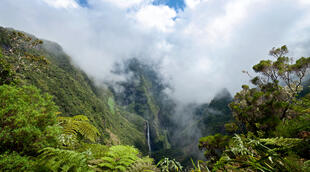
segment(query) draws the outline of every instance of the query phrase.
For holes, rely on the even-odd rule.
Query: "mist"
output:
[[[240,71],[245,70],[251,71],[251,67],[260,60],[268,57],[268,53],[271,48],[276,46],[287,45],[292,56],[310,56],[310,3],[306,0],[233,0],[229,1],[223,0],[185,0],[185,9],[175,9],[163,4],[159,5],[153,5],[152,0],[87,0],[87,6],[80,6],[75,0],[30,0],[0,0],[0,26],[9,27],[27,32],[43,39],[54,41],[60,44],[71,57],[74,64],[82,69],[99,83],[106,81],[116,81],[124,79],[122,76],[116,75],[112,72],[116,63],[121,63],[131,58],[137,58],[145,63],[158,64],[160,73],[166,82],[170,84],[173,89],[167,92],[175,99],[182,104],[193,102],[201,103],[210,101],[222,88],[226,88],[233,94],[240,90],[242,84],[248,83],[249,77]]]

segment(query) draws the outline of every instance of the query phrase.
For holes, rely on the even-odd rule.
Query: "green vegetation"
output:
[[[38,89],[32,86],[25,86],[21,87],[2,85],[0,89],[0,153],[8,152],[17,152],[21,154],[33,155],[37,155],[37,151],[48,146],[55,146],[57,143],[57,136],[60,132],[59,126],[57,126],[56,117],[57,108],[53,102],[51,96],[47,95],[48,94],[41,95]]]
[[[275,61],[267,60],[262,60],[252,68],[259,75],[251,79],[252,84],[257,87],[251,88],[246,85],[242,86],[243,90],[236,94],[233,101],[230,105],[235,121],[224,126],[232,133],[236,132],[234,137],[214,135],[205,137],[200,139],[199,147],[206,150],[205,153],[209,167],[214,171],[307,171],[309,167],[310,134],[309,95],[300,96],[299,94],[302,89],[302,83],[310,66],[310,57],[306,58],[302,57],[294,62],[285,56],[288,52],[286,45],[279,48],[273,48],[269,54],[277,59]]]
[[[2,108],[0,115],[1,126],[5,126],[1,130],[1,141],[0,139],[1,151],[0,170],[19,171],[42,171],[43,168],[46,171],[118,171],[126,171],[130,169],[141,168],[141,164],[146,168],[154,169],[154,166],[149,158],[140,158],[140,152],[133,147],[120,145],[116,146],[111,146],[108,150],[105,146],[98,144],[88,144],[87,141],[95,142],[98,135],[98,131],[90,122],[86,116],[80,115],[72,117],[57,117],[58,126],[56,122],[57,107],[51,100],[51,96],[47,95],[41,96],[39,90],[32,86],[24,86],[20,88],[16,88],[16,86],[10,86],[4,85],[0,87],[1,92],[0,97]],[[134,163],[139,162],[140,166]],[[62,130],[59,129],[62,125]]]
[[[159,166],[162,172],[175,172],[182,171],[183,168],[181,164],[174,159],[172,160],[168,158],[164,158],[158,162],[157,166]]]
[[[115,103],[113,99],[114,98],[109,97],[108,99],[108,103],[110,110],[112,113],[113,114],[115,114]]]
[[[230,138],[229,136],[224,136],[218,133],[218,134],[208,136],[200,138],[198,147],[202,150],[206,150],[204,152],[205,156],[209,161],[214,163],[215,162],[218,160],[225,149],[228,145]]]
[[[66,150],[48,147],[43,149],[39,152],[41,153],[38,158],[38,165],[42,168],[48,169],[48,171],[61,171],[65,172],[72,171],[88,171],[89,169],[87,164],[87,160],[86,156],[82,153],[77,152],[70,150]]]
[[[57,117],[57,120],[59,123],[63,128],[63,132],[65,136],[62,137],[66,138],[70,138],[72,139],[68,142],[76,142],[72,140],[78,140],[78,136],[84,137],[92,142],[96,142],[97,139],[99,135],[99,132],[96,127],[89,123],[89,119],[86,116],[82,115],[77,115],[73,117]],[[62,142],[65,143],[66,141]]]
[[[139,157],[137,156],[139,153],[140,152],[136,149],[130,146],[126,146],[120,145],[119,146],[115,146],[111,147],[104,157],[101,158],[102,162],[99,164],[97,165],[100,166],[103,170],[118,171],[124,171],[139,159]]]
[[[124,107],[129,112],[137,114],[150,123],[151,139],[152,151],[156,151],[164,149],[170,148],[170,143],[168,140],[169,134],[165,131],[169,127],[171,127],[171,119],[168,118],[172,113],[173,108],[168,102],[167,104],[166,95],[163,91],[165,87],[162,83],[159,76],[155,71],[154,67],[149,65],[145,64],[137,59],[133,58],[125,62],[125,67],[124,71],[117,71],[120,73],[132,74],[131,78],[129,78],[125,81],[119,82],[118,85],[123,88],[124,91],[120,92],[115,91],[111,88],[116,98],[116,102],[120,105]]]

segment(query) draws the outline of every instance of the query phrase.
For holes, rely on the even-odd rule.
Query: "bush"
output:
[[[12,154],[5,153],[1,155],[0,156],[0,171],[10,171],[14,172],[25,171],[33,171],[34,167],[33,169],[35,163],[28,157],[24,157],[15,152],[11,153]]]
[[[46,94],[42,95],[40,94],[39,90],[32,86],[24,86],[19,88],[15,86],[2,85],[4,86],[0,86],[0,153],[7,151],[11,152],[15,151],[23,155],[31,155],[29,156],[37,155],[38,150],[48,146],[55,146],[57,143],[57,137],[59,134],[60,130],[56,123],[56,113],[58,109],[52,101],[52,97]]]

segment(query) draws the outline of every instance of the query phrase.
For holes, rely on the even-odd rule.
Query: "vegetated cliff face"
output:
[[[168,127],[172,127],[170,118],[173,114],[174,104],[172,100],[164,93],[164,90],[167,86],[163,84],[161,78],[153,67],[145,64],[138,60],[134,58],[126,61],[123,69],[115,72],[122,75],[130,76],[124,81],[116,83],[118,88],[122,88],[119,91],[111,87],[116,98],[118,104],[124,107],[128,111],[137,114],[146,120],[150,126],[151,143],[152,151],[157,151],[170,148],[171,147],[168,137],[169,139]]]
[[[18,81],[27,84],[36,86],[43,92],[48,93],[54,97],[53,101],[59,106],[61,115],[66,116],[71,116],[81,114],[85,114],[99,130],[101,134],[100,142],[107,144],[116,144],[120,143],[133,145],[145,152],[148,150],[145,138],[145,120],[138,115],[126,111],[115,103],[113,94],[107,89],[96,87],[91,79],[82,71],[71,64],[69,56],[63,52],[62,48],[58,45],[49,41],[42,42],[33,36],[15,30],[0,27],[0,49],[2,52],[1,63],[10,67]]]

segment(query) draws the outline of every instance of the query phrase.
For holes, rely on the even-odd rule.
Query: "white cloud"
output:
[[[152,0],[102,0],[100,1],[107,2],[108,2],[117,6],[117,7],[124,8],[128,8],[142,4],[144,4],[152,2]]]
[[[161,64],[161,72],[174,88],[173,97],[183,102],[189,102],[193,101],[204,102],[210,100],[221,88],[226,87],[234,93],[239,90],[241,85],[247,82],[249,78],[240,71],[245,70],[251,70],[251,66],[255,64],[261,59],[266,57],[270,48],[287,44],[293,54],[310,56],[310,5],[305,5],[306,1],[284,0],[204,0],[200,2],[193,8],[188,7],[177,13],[167,6],[152,6],[149,1],[136,0],[132,1],[110,0],[89,0],[90,8],[71,8],[76,5],[49,5],[41,0],[0,0],[0,25],[19,29],[49,40],[55,41],[61,44],[72,57],[74,62],[89,74],[100,81],[108,79],[119,79],[110,72],[115,62],[134,57],[147,61],[154,61]],[[186,1],[188,6],[191,1]]]
[[[310,5],[310,1],[308,0],[299,0],[297,1],[303,5]]]
[[[75,0],[42,0],[51,6],[55,7],[56,8],[77,8],[78,6],[78,5]]]
[[[205,2],[209,0],[185,0],[185,4],[190,8],[194,8],[202,2]]]
[[[135,15],[135,19],[142,25],[148,27],[154,27],[164,32],[169,31],[171,31],[175,23],[173,19],[175,16],[176,18],[176,14],[175,10],[172,9],[167,6],[161,6],[147,5],[138,10],[136,14]]]
[[[213,42],[217,42],[216,41],[229,39],[231,33],[234,28],[239,24],[247,17],[247,13],[251,10],[253,6],[258,5],[257,0],[253,0],[249,1],[247,0],[244,0],[240,1],[233,1],[229,3],[226,4],[225,7],[223,15],[219,15],[219,16],[212,19],[214,20],[205,26],[205,30],[208,35],[208,39]],[[261,0],[259,2],[259,3],[263,3],[265,1]]]

